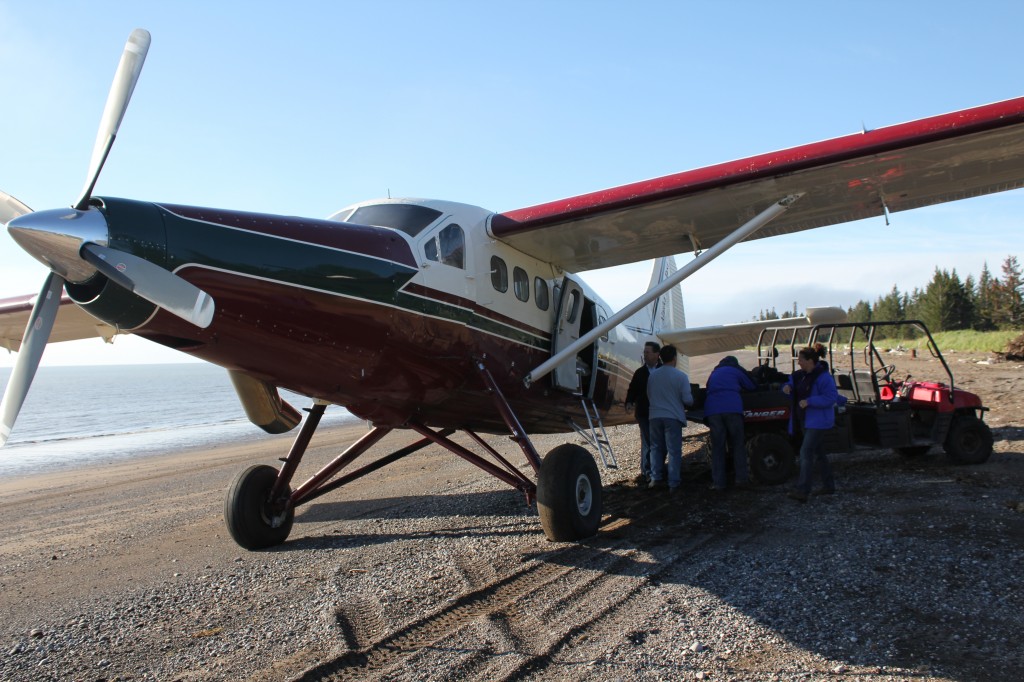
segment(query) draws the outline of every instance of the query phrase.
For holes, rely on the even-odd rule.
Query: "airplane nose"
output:
[[[108,226],[103,214],[97,209],[77,210],[72,208],[37,211],[11,219],[7,226],[9,234],[24,250],[48,267],[52,271],[68,281],[76,283],[84,282],[93,276],[98,270],[80,256],[82,244],[93,243],[105,246],[108,242]]]

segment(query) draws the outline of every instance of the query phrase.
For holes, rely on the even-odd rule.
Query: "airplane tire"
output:
[[[991,454],[993,447],[993,438],[990,427],[973,415],[958,415],[953,419],[943,447],[950,458],[955,464],[979,464],[985,462]]]
[[[225,505],[225,522],[232,537],[241,547],[251,550],[263,549],[283,543],[288,536],[292,527],[294,518],[294,509],[289,509],[282,522],[275,528],[271,523],[272,514],[269,509],[268,498],[278,474],[278,470],[269,465],[254,465],[239,473],[230,486]]]
[[[601,517],[602,493],[600,474],[592,456],[583,447],[573,444],[563,444],[550,451],[543,460],[538,477],[537,502],[542,527],[548,540],[558,542],[579,540],[596,535]]]
[[[784,483],[790,479],[794,473],[796,465],[796,458],[794,450],[788,438],[778,433],[763,433],[753,436],[747,443],[748,457],[752,476],[760,483],[766,485],[778,485]]]

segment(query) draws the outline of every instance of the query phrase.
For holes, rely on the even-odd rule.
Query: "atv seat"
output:
[[[875,403],[877,399],[877,394],[873,375],[869,370],[863,369],[854,369],[852,372],[852,378],[854,397],[857,402],[866,403]]]
[[[838,393],[849,400],[856,400],[854,389],[853,380],[849,374],[841,373],[835,375],[835,379]]]

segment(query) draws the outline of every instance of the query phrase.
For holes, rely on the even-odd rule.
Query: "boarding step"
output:
[[[583,397],[581,403],[587,422],[587,427],[583,428],[574,421],[568,420],[571,426],[588,444],[598,452],[605,467],[611,469],[617,469],[618,465],[612,448],[598,410],[593,401]]]

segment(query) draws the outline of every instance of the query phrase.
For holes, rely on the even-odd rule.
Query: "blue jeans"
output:
[[[711,435],[712,465],[712,477],[715,488],[720,489],[725,489],[727,485],[726,466],[726,449],[727,443],[732,452],[734,464],[736,484],[744,484],[748,482],[748,459],[745,444],[744,422],[742,413],[727,413],[706,416]]]
[[[835,483],[831,466],[827,455],[822,450],[822,442],[827,430],[806,428],[803,431],[803,440],[800,451],[800,469],[797,490],[805,495],[809,494],[812,486],[814,467],[816,463],[820,470],[823,490],[835,491]]]
[[[681,482],[682,430],[685,426],[684,422],[670,418],[654,418],[649,420],[651,441],[651,462],[654,481],[666,481],[666,456],[668,460],[667,480],[670,488],[677,488]]]
[[[641,473],[648,479],[652,478],[653,473],[651,462],[651,442],[649,418],[637,416],[637,421],[639,428],[641,443]]]

